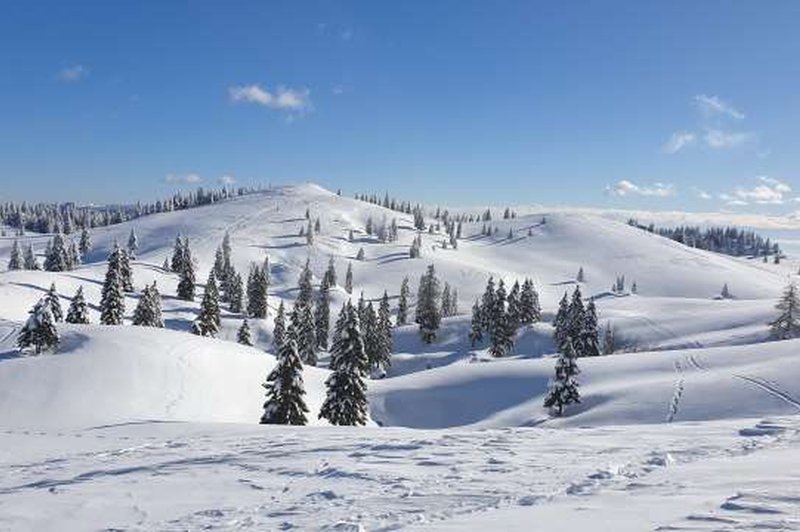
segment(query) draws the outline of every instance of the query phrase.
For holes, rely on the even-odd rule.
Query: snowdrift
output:
[[[261,415],[264,398],[263,382],[275,363],[274,357],[262,351],[232,343],[173,331],[139,327],[77,326],[59,325],[63,340],[57,353],[23,357],[13,350],[0,351],[0,427],[59,427],[92,426],[148,420],[257,423]],[[310,424],[318,424],[317,414],[324,398],[324,380],[329,372],[325,370],[307,367],[304,372]]]

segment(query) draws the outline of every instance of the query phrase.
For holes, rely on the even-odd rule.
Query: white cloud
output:
[[[704,136],[704,141],[706,145],[714,149],[728,149],[749,143],[756,138],[754,134],[750,132],[728,132],[717,129],[708,129]]]
[[[792,189],[790,185],[776,179],[765,176],[760,176],[756,179],[760,182],[751,188],[737,187],[733,192],[720,194],[719,198],[727,202],[728,205],[746,205],[750,203],[761,204],[782,204],[789,199]]]
[[[59,80],[66,82],[76,82],[84,78],[88,75],[88,69],[82,65],[78,64],[70,67],[66,67],[60,70],[57,76]]]
[[[237,103],[252,103],[273,109],[294,112],[304,112],[312,109],[311,102],[309,96],[311,92],[307,89],[293,89],[279,86],[276,91],[272,92],[259,86],[257,83],[250,85],[229,87],[229,96],[232,102]]]
[[[696,140],[696,134],[689,131],[679,131],[674,133],[662,147],[662,151],[668,154],[672,154],[676,153],[685,147],[694,144]]]
[[[236,183],[236,179],[233,176],[229,175],[222,175],[218,180],[220,183],[226,186],[232,185]]]
[[[170,183],[179,183],[190,184],[199,183],[202,179],[198,174],[194,173],[189,173],[187,174],[168,174],[165,178],[165,182]]]
[[[745,115],[728,103],[715,96],[710,96],[701,94],[695,96],[694,99],[695,104],[707,115],[722,114],[740,120],[746,117]]]
[[[655,183],[651,186],[640,186],[628,180],[621,180],[614,184],[606,187],[606,193],[618,197],[634,196],[657,197],[665,197],[674,196],[676,192],[672,185],[660,183]]]
[[[712,199],[712,195],[705,191],[697,187],[692,187],[692,190],[698,198],[705,200],[707,200]]]

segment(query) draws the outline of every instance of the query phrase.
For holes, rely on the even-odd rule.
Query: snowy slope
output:
[[[12,351],[0,352],[0,427],[37,427],[92,426],[146,420],[257,423],[261,415],[264,391],[261,386],[275,362],[274,357],[259,350],[220,340],[203,338],[180,332],[137,327],[69,326],[59,326],[63,338],[58,353],[38,356],[20,356]],[[310,424],[317,424],[317,414],[324,398],[324,380],[328,371],[308,367],[304,371]]]

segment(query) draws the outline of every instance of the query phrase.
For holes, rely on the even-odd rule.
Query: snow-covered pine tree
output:
[[[20,351],[33,346],[36,355],[44,351],[57,346],[59,342],[59,338],[49,301],[43,297],[33,308],[24,326],[21,328],[17,338],[17,345]]]
[[[146,285],[142,292],[134,312],[132,320],[132,325],[151,327],[163,327],[163,321],[161,317],[160,300],[160,296],[154,283],[153,285]]]
[[[150,295],[153,312],[153,319],[151,327],[164,328],[164,323],[162,313],[162,304],[160,291],[158,289],[156,281],[153,281],[152,285],[150,285]]]
[[[724,284],[721,291],[721,298],[726,299],[730,299],[731,297],[727,283],[724,283]]]
[[[370,360],[370,370],[374,378],[381,378],[385,376],[391,364],[392,344],[392,333],[391,314],[388,293],[384,291],[378,310],[373,332],[373,343],[372,356]]]
[[[569,338],[569,304],[567,292],[565,292],[560,300],[558,309],[553,321],[554,333],[554,343],[558,351],[562,352]]]
[[[346,272],[345,285],[345,290],[347,294],[352,294],[353,288],[353,281],[352,264],[348,262],[348,267]]]
[[[581,347],[579,355],[587,357],[600,355],[598,323],[595,304],[593,299],[590,299],[585,309],[583,317],[583,325],[580,334],[580,341]]]
[[[535,291],[532,280],[526,278],[522,285],[519,298],[519,320],[522,325],[529,325],[536,322],[540,319],[540,310],[538,307],[538,296]]]
[[[312,224],[310,220],[309,220],[306,232],[305,233],[306,239],[306,243],[309,247],[314,245],[314,229]]]
[[[84,227],[81,231],[79,242],[79,251],[81,256],[84,257],[88,254],[92,247],[91,240],[88,230]]]
[[[522,323],[521,296],[521,290],[519,282],[515,281],[514,285],[508,294],[507,301],[507,313],[509,326],[515,331],[519,328]]]
[[[297,299],[302,302],[310,305],[312,302],[312,297],[313,293],[312,282],[313,276],[310,267],[310,260],[307,259],[298,279],[298,290],[299,290]]]
[[[427,269],[426,273],[421,276],[417,298],[416,316],[415,320],[419,327],[419,332],[421,337],[424,342],[430,344],[435,340],[441,321],[441,311],[439,306],[441,290],[439,281],[436,275],[434,265],[430,264]]]
[[[89,324],[88,310],[83,291],[83,287],[80,285],[72,300],[68,309],[65,322],[73,324]]]
[[[451,303],[451,289],[449,283],[445,282],[442,290],[441,301],[441,311],[442,317],[448,317],[452,316],[452,313],[450,305]]]
[[[124,294],[121,277],[119,260],[113,260],[109,257],[107,270],[102,291],[100,306],[101,310],[100,323],[104,325],[122,325],[125,307]]]
[[[171,270],[176,273],[180,274],[184,271],[184,267],[186,260],[186,255],[184,247],[184,241],[179,234],[177,235],[174,243],[172,256],[170,262]]]
[[[229,310],[234,313],[241,313],[244,309],[244,291],[243,282],[240,274],[233,269],[231,274],[229,274],[229,279],[227,287],[229,293],[228,297],[229,301]]]
[[[304,398],[303,365],[297,347],[294,332],[290,326],[277,354],[277,364],[267,378],[267,382],[263,384],[267,397],[263,406],[264,412],[260,420],[261,424],[303,425],[307,424],[306,414],[308,410]]]
[[[502,357],[508,355],[513,348],[514,342],[514,334],[515,330],[509,318],[509,314],[507,308],[507,299],[506,292],[503,280],[501,279],[495,292],[494,302],[490,312],[490,327],[488,330],[490,342],[489,349],[490,354],[495,357]]]
[[[295,332],[294,338],[297,345],[298,352],[303,363],[314,366],[317,364],[316,339],[316,331],[311,304],[298,297],[294,305],[290,320],[291,324],[290,326]]]
[[[408,277],[404,277],[400,288],[396,322],[398,326],[407,324],[408,320],[408,298],[410,294],[409,281]]]
[[[580,357],[584,356],[583,349],[583,345],[581,342],[581,333],[584,326],[585,316],[585,310],[580,289],[580,287],[576,287],[572,295],[567,315],[567,337],[575,351],[576,356]]]
[[[237,343],[248,346],[253,346],[251,334],[247,318],[244,318],[240,327],[237,332]]]
[[[585,281],[585,276],[583,267],[580,267],[577,274],[576,279],[578,283],[584,283]]]
[[[252,264],[249,272],[247,286],[247,313],[249,317],[262,319],[266,318],[268,309],[268,288],[265,274],[263,268],[258,267],[256,264]]]
[[[492,313],[495,301],[495,286],[493,277],[491,275],[487,281],[487,285],[481,299],[481,307],[482,329],[488,333],[491,329],[491,325]]]
[[[544,406],[548,408],[558,416],[561,416],[565,407],[571,404],[580,403],[580,395],[578,389],[579,385],[575,377],[580,373],[577,364],[577,356],[571,341],[567,341],[562,353],[560,352],[555,365],[555,377],[551,380],[548,394],[544,401]]]
[[[481,342],[483,338],[483,328],[482,330],[483,319],[481,315],[481,307],[478,300],[476,300],[472,308],[472,316],[469,337],[472,348],[479,342]]]
[[[363,247],[360,247],[358,251],[356,256],[356,260],[360,261],[364,261],[365,259],[365,252]]]
[[[80,265],[82,258],[79,253],[78,248],[74,240],[70,240],[70,243],[68,249],[69,269],[73,269]]]
[[[50,287],[44,298],[47,302],[49,304],[52,315],[55,322],[59,322],[63,321],[63,310],[61,305],[59,296],[56,289],[55,283],[51,283]]]
[[[127,254],[131,260],[136,260],[137,253],[139,248],[138,239],[134,228],[131,228],[127,244]]]
[[[54,272],[69,271],[69,260],[68,251],[62,234],[58,233],[54,235],[48,247],[48,250],[45,257],[44,270]]]
[[[40,266],[38,261],[33,251],[31,244],[28,244],[25,250],[23,262],[24,262],[24,269],[29,270],[40,270]]]
[[[219,331],[221,322],[220,318],[219,295],[213,268],[209,275],[205,288],[203,297],[201,302],[200,313],[193,323],[192,330],[196,335],[214,337]]]
[[[24,265],[21,251],[18,240],[14,240],[12,247],[8,264],[8,270],[22,270]]]
[[[327,351],[328,347],[328,340],[330,324],[330,288],[328,283],[330,278],[327,271],[322,280],[314,312],[316,343],[318,349]]]
[[[188,246],[188,239],[183,241],[179,239],[177,243],[180,245],[179,256],[177,263],[174,256],[172,264],[173,271],[177,272],[180,277],[177,289],[177,294],[178,298],[188,301],[193,301],[195,297],[196,287],[196,279],[194,267],[194,262],[192,259],[191,252]]]
[[[361,329],[357,313],[349,301],[343,311],[346,316],[331,348],[331,374],[326,381],[327,396],[318,416],[334,425],[365,425],[367,418],[368,402],[366,394],[365,376],[368,366],[368,361],[364,346]]]
[[[283,343],[286,332],[285,312],[285,308],[283,300],[281,300],[274,320],[273,335],[273,340],[272,344],[273,350],[276,354],[280,351],[280,348]]]
[[[328,288],[337,286],[337,277],[334,258],[332,254],[329,259],[328,267],[323,277],[322,282],[327,283]]]
[[[133,292],[133,275],[129,256],[126,250],[117,248],[119,253],[120,269],[120,278],[123,289],[126,292]]]
[[[800,299],[795,283],[789,283],[775,308],[780,311],[779,316],[769,324],[771,337],[778,340],[785,340],[800,337]]]
[[[614,353],[616,349],[616,342],[614,329],[612,324],[610,320],[609,320],[606,325],[604,332],[603,347],[603,355],[609,355]]]

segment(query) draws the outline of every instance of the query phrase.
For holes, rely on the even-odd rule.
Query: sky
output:
[[[636,209],[784,213],[800,210],[800,1],[497,1],[442,0],[400,2],[348,1],[33,1],[5,3],[0,23],[0,200],[107,202],[146,200],[195,186],[274,184],[311,181],[347,192],[388,192],[402,199],[458,205],[503,204],[578,205]]]

